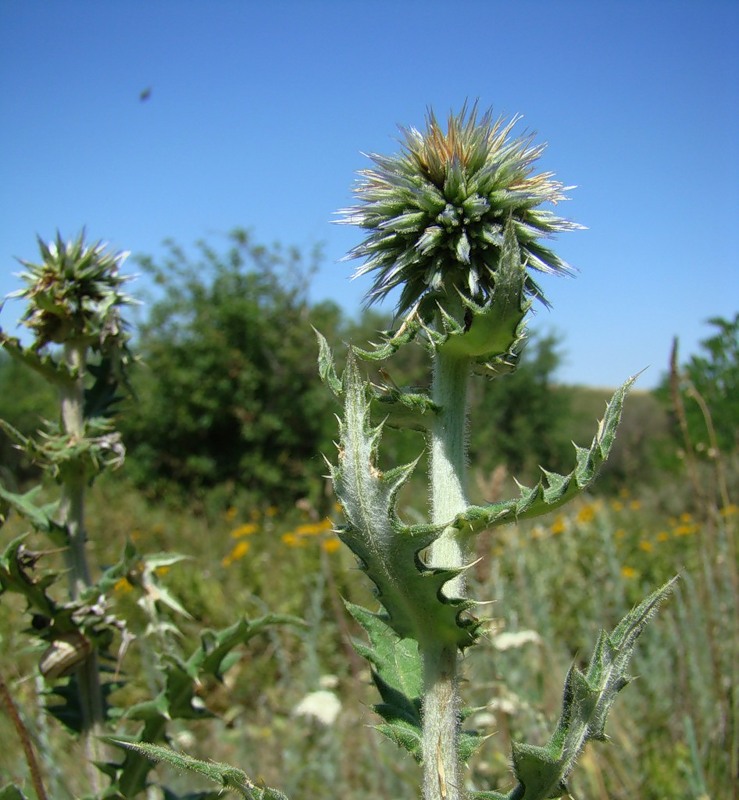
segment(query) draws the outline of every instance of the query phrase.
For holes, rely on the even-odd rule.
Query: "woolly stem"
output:
[[[424,672],[423,735],[424,800],[460,800],[463,796],[458,744],[460,702],[457,669],[457,645],[433,642],[422,644]],[[452,519],[467,506],[465,487],[466,449],[466,408],[467,386],[470,369],[467,357],[450,356],[436,350],[432,397],[439,409],[431,432],[430,449],[430,485],[433,523]],[[449,568],[462,567],[465,562],[465,548],[453,529],[448,529],[433,543],[428,556],[428,565]],[[443,588],[448,596],[462,597],[465,591],[464,580],[460,574]]]
[[[61,477],[60,515],[67,532],[66,558],[69,575],[69,592],[71,600],[78,600],[82,594],[92,583],[86,551],[86,534],[84,522],[84,506],[86,481],[85,466],[73,460],[64,467]],[[76,673],[81,707],[84,744],[88,758],[90,782],[96,794],[99,790],[99,773],[93,764],[100,759],[100,748],[98,740],[104,720],[104,712],[97,654],[95,648],[78,667]],[[72,375],[70,381],[62,384],[60,391],[61,415],[62,425],[72,444],[85,438],[84,397],[84,380],[86,365],[86,346],[78,341],[65,344],[64,359]]]

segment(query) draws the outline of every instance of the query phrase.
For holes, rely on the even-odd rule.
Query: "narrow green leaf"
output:
[[[327,341],[323,335],[314,328],[315,333],[319,344],[319,373],[322,380],[336,397],[340,397],[343,389],[342,382],[338,377],[336,373],[333,355]]]
[[[0,498],[19,514],[32,524],[35,530],[59,537],[67,534],[65,528],[54,521],[53,516],[58,508],[56,503],[40,506],[35,501],[36,496],[41,492],[42,486],[37,486],[22,495],[8,491],[0,483]]]
[[[605,727],[607,716],[618,694],[631,681],[627,671],[637,640],[647,623],[674,588],[675,578],[657,590],[626,615],[610,635],[601,632],[585,673],[572,665],[566,679],[560,720],[548,744],[542,748],[516,742],[512,746],[514,772],[519,784],[507,797],[529,800],[546,800],[560,797],[566,793],[566,780],[587,742],[591,740],[606,740]]]
[[[286,796],[277,790],[267,787],[261,787],[253,783],[243,771],[223,763],[200,760],[169,748],[153,744],[128,741],[120,738],[108,737],[107,740],[120,747],[132,750],[154,761],[166,763],[174,768],[199,774],[217,784],[223,791],[232,791],[249,800],[287,800]]]
[[[470,534],[478,533],[491,527],[517,520],[530,518],[547,513],[563,505],[588,488],[594,481],[602,464],[609,455],[621,416],[625,396],[636,378],[631,378],[617,390],[608,404],[595,436],[589,449],[576,447],[576,465],[572,472],[565,476],[543,470],[543,479],[533,487],[521,486],[519,498],[503,501],[484,506],[470,506],[452,522],[454,527]]]

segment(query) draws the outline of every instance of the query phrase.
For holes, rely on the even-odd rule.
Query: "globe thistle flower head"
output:
[[[359,205],[341,211],[340,222],[358,225],[369,233],[346,257],[365,259],[353,277],[374,274],[374,282],[366,297],[369,305],[384,298],[394,289],[401,288],[397,311],[402,315],[429,300],[434,304],[458,303],[460,298],[485,306],[493,296],[507,222],[512,224],[522,261],[529,270],[544,273],[569,273],[571,267],[540,241],[556,233],[581,227],[540,206],[564,201],[566,188],[550,172],[534,173],[535,164],[546,146],[532,144],[533,136],[512,137],[512,130],[520,116],[507,122],[488,111],[478,118],[476,105],[449,117],[446,131],[429,110],[425,132],[403,128],[402,152],[393,156],[369,155],[375,166],[360,172],[361,178],[355,190]],[[524,292],[547,302],[529,271]]]
[[[128,254],[108,252],[104,243],[86,244],[83,231],[74,240],[66,241],[58,233],[55,241],[47,243],[38,237],[41,264],[20,260],[26,271],[20,275],[27,286],[9,295],[29,300],[28,308],[22,319],[23,324],[34,332],[36,349],[51,343],[63,343],[69,341],[84,341],[99,352],[125,343],[127,337],[120,314],[120,307],[133,301],[121,291],[122,285],[130,279],[120,274],[120,267]]]

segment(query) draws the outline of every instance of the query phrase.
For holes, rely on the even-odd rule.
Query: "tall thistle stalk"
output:
[[[41,263],[21,262],[26,270],[21,276],[26,286],[14,294],[29,301],[22,323],[34,334],[32,346],[22,347],[19,341],[2,334],[2,344],[7,352],[43,374],[58,389],[61,422],[44,433],[42,446],[36,448],[35,457],[60,486],[57,525],[66,561],[70,601],[79,603],[93,584],[87,553],[84,505],[87,486],[105,467],[120,464],[124,453],[118,435],[110,426],[106,418],[120,370],[127,357],[126,337],[119,309],[131,300],[120,291],[125,279],[118,273],[125,254],[109,254],[102,244],[86,245],[83,234],[68,243],[59,236],[49,244],[39,240]],[[93,785],[97,789],[99,773],[91,765],[100,758],[98,737],[104,723],[104,706],[96,647],[86,648],[76,668],[81,726],[88,754]],[[60,347],[59,355],[43,354],[51,345]],[[88,371],[95,369],[97,380],[90,386]],[[94,368],[87,362],[92,356],[95,360]]]
[[[542,799],[557,796],[586,740],[602,738],[606,715],[617,692],[628,682],[625,670],[638,634],[670,587],[664,587],[631,612],[611,635],[602,634],[586,673],[573,668],[567,679],[560,722],[547,748],[514,744],[513,763],[518,785],[508,794],[467,790],[462,767],[480,743],[476,734],[464,731],[458,671],[460,652],[476,642],[480,623],[469,613],[475,603],[466,596],[465,576],[472,537],[487,528],[548,512],[589,486],[611,447],[628,383],[615,394],[590,448],[576,448],[576,468],[567,476],[547,472],[536,487],[522,487],[519,498],[485,506],[470,506],[466,488],[468,383],[476,373],[497,379],[514,370],[525,339],[525,320],[534,299],[547,303],[534,273],[568,273],[571,268],[540,240],[579,227],[541,207],[563,201],[566,188],[549,173],[533,173],[542,149],[528,136],[513,138],[515,119],[507,123],[465,108],[443,128],[431,112],[424,132],[406,129],[401,153],[391,157],[372,155],[373,166],[359,174],[358,205],[342,212],[342,222],[359,225],[368,235],[348,256],[364,259],[355,276],[374,275],[367,299],[371,304],[398,290],[397,329],[383,333],[383,341],[367,352],[352,347],[346,371],[338,377],[326,341],[319,335],[321,373],[326,383],[344,402],[338,462],[330,471],[347,520],[340,534],[375,585],[383,609],[375,614],[351,605],[350,611],[369,634],[370,644],[357,647],[370,661],[383,702],[375,708],[385,721],[378,728],[422,763],[424,800],[458,800],[469,797]],[[376,455],[384,425],[415,428],[426,432],[429,453],[430,523],[407,526],[396,513],[396,496],[416,464],[381,472]],[[430,394],[362,380],[356,362],[384,360],[412,341],[423,345],[431,357],[432,375]]]

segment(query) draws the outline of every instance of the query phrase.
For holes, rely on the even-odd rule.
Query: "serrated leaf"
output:
[[[342,381],[337,377],[333,355],[327,341],[323,335],[314,328],[314,332],[317,338],[319,346],[319,356],[318,360],[319,370],[319,374],[322,380],[336,397],[340,397],[343,390]]]
[[[254,620],[242,619],[220,631],[204,630],[201,634],[200,644],[186,661],[174,658],[164,661],[165,687],[153,700],[132,706],[124,716],[143,721],[144,725],[137,738],[128,740],[133,743],[153,743],[161,740],[170,721],[178,717],[189,719],[207,716],[208,712],[193,705],[198,681],[209,675],[220,681],[226,663],[237,646],[244,643],[273,625],[286,624],[300,626],[306,625],[304,621],[290,615],[268,614]],[[133,796],[145,788],[147,775],[151,768],[151,762],[143,757],[142,751],[128,748],[123,762],[119,767],[119,783],[126,796]]]
[[[287,800],[286,796],[277,790],[267,787],[261,787],[252,782],[243,771],[222,763],[197,759],[166,747],[147,743],[133,742],[120,738],[108,737],[107,740],[119,747],[132,750],[153,761],[165,763],[177,769],[196,773],[215,783],[224,791],[233,791],[250,800]]]
[[[357,605],[346,602],[347,610],[368,634],[371,648],[356,642],[354,644],[359,653],[369,661],[380,678],[388,685],[397,689],[413,702],[420,701],[423,687],[423,670],[417,642],[412,639],[400,639],[383,618]]]
[[[426,393],[419,391],[401,390],[396,387],[384,385],[378,388],[373,386],[372,403],[372,410],[373,418],[385,421],[388,426],[408,430],[427,431],[433,423],[433,415],[438,411],[438,407]]]
[[[25,493],[20,494],[9,491],[0,484],[0,498],[25,519],[37,530],[59,539],[66,536],[66,529],[57,523],[53,518],[57,508],[57,503],[48,504],[43,506],[37,504],[34,499],[42,490],[42,486],[37,486]]]
[[[366,350],[352,346],[351,352],[364,361],[376,362],[385,360],[397,352],[401,347],[414,341],[424,328],[418,313],[409,313],[404,319],[398,330],[384,333],[382,343],[374,345],[372,350]]]
[[[548,744],[542,748],[516,742],[512,744],[514,773],[519,784],[505,798],[524,798],[528,800],[546,800],[559,797],[566,792],[566,780],[583,748],[591,740],[604,740],[607,715],[619,693],[630,681],[627,671],[638,637],[661,603],[671,592],[677,579],[673,579],[652,594],[625,616],[610,635],[601,632],[585,673],[572,665],[566,678],[560,719]]]
[[[74,379],[75,375],[63,361],[57,362],[52,355],[42,353],[31,347],[24,347],[18,338],[9,336],[0,329],[0,346],[15,360],[26,365],[45,378],[56,385],[67,383]]]
[[[372,667],[372,678],[383,700],[372,708],[385,722],[374,727],[393,742],[407,750],[419,764],[422,760],[422,718],[423,668],[417,642],[411,639],[400,639],[382,617],[356,605],[347,602],[346,606],[350,613],[369,635],[370,646],[355,641],[354,646],[358,653],[368,660]],[[472,731],[460,731],[458,753],[462,762],[467,763],[480,746],[484,737]],[[461,716],[465,719],[465,709]]]
[[[0,556],[0,594],[5,591],[12,591],[24,596],[30,608],[50,618],[55,618],[60,609],[54,600],[46,594],[46,588],[54,581],[54,575],[39,579],[34,579],[29,573],[29,567],[26,563],[28,557],[34,559],[26,553],[24,542],[26,537],[20,536],[10,542]]]
[[[200,645],[187,661],[187,671],[192,673],[213,675],[217,680],[221,678],[223,661],[237,645],[246,643],[255,636],[276,625],[287,625],[299,627],[305,627],[307,623],[303,620],[295,616],[283,614],[268,614],[253,620],[243,618],[230,626],[219,631],[207,630],[202,632]]]
[[[344,376],[345,397],[344,416],[340,426],[339,464],[331,470],[336,493],[343,507],[347,522],[339,531],[339,536],[359,558],[360,566],[374,583],[387,615],[387,622],[401,639],[414,638],[422,645],[431,641],[465,647],[475,640],[473,623],[461,620],[460,613],[472,605],[471,601],[446,598],[441,588],[460,571],[428,568],[421,561],[419,553],[439,537],[445,526],[406,525],[397,516],[395,506],[397,493],[410,475],[415,465],[411,464],[383,473],[376,467],[376,452],[382,427],[371,428],[368,393],[357,369],[354,359],[350,357]]]
[[[520,496],[516,499],[498,502],[485,506],[470,506],[451,523],[457,529],[470,534],[477,533],[494,526],[522,519],[527,519],[547,513],[563,505],[588,488],[594,481],[602,464],[609,455],[621,416],[625,396],[636,378],[631,378],[616,391],[607,406],[605,414],[589,449],[576,447],[576,467],[565,476],[543,470],[543,477],[535,487],[520,486]]]

